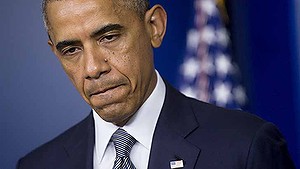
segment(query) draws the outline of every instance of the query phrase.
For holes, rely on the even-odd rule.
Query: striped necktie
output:
[[[119,129],[115,131],[115,132],[112,136],[111,140],[113,141],[116,151],[116,157],[114,163],[113,169],[136,169],[132,162],[131,161],[129,156],[130,154],[130,152],[133,146],[136,142],[135,138],[133,137],[124,130],[120,128]]]

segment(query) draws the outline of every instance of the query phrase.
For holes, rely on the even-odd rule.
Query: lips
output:
[[[107,87],[104,87],[103,89],[103,87],[99,89],[95,90],[92,92],[90,92],[89,96],[91,97],[95,95],[100,95],[105,93],[111,90],[113,90],[123,85],[121,84],[117,85],[115,85]]]
[[[125,89],[125,88],[121,86],[126,86],[129,84],[126,78],[119,77],[119,78],[114,77],[102,76],[101,79],[97,79],[89,80],[85,81],[84,87],[85,95],[90,98],[94,96],[100,96],[106,98],[118,95],[119,91],[117,92],[113,92],[115,91],[121,87],[121,89]],[[123,90],[120,90],[121,94]]]

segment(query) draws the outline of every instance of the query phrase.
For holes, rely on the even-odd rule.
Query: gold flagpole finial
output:
[[[216,4],[219,10],[224,23],[227,24],[229,23],[229,17],[225,3],[226,0],[216,0]]]

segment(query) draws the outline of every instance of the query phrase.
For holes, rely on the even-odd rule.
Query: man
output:
[[[149,9],[148,0],[45,0],[43,5],[45,22],[49,36],[48,44],[60,61],[65,71],[83,98],[92,107],[92,113],[85,119],[53,140],[30,153],[19,161],[18,169],[105,169],[116,168],[159,169],[174,168],[217,169],[221,168],[228,169],[271,169],[275,168],[286,169],[294,168],[286,147],[286,143],[274,125],[252,115],[242,112],[225,110],[184,96],[162,79],[154,67],[153,58],[153,49],[161,45],[166,29],[166,13],[162,6],[156,5]],[[130,148],[124,148],[122,143],[115,141],[120,138],[130,142]],[[121,157],[119,147],[128,154]]]

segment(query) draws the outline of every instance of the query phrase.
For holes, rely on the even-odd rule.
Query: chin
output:
[[[104,107],[98,108],[100,109],[95,108],[95,110],[100,117],[104,120],[108,122],[110,122],[114,124],[126,123],[135,113],[136,111],[136,109],[131,109],[133,108],[128,107],[128,103],[120,103],[118,104],[114,104],[108,105]]]

